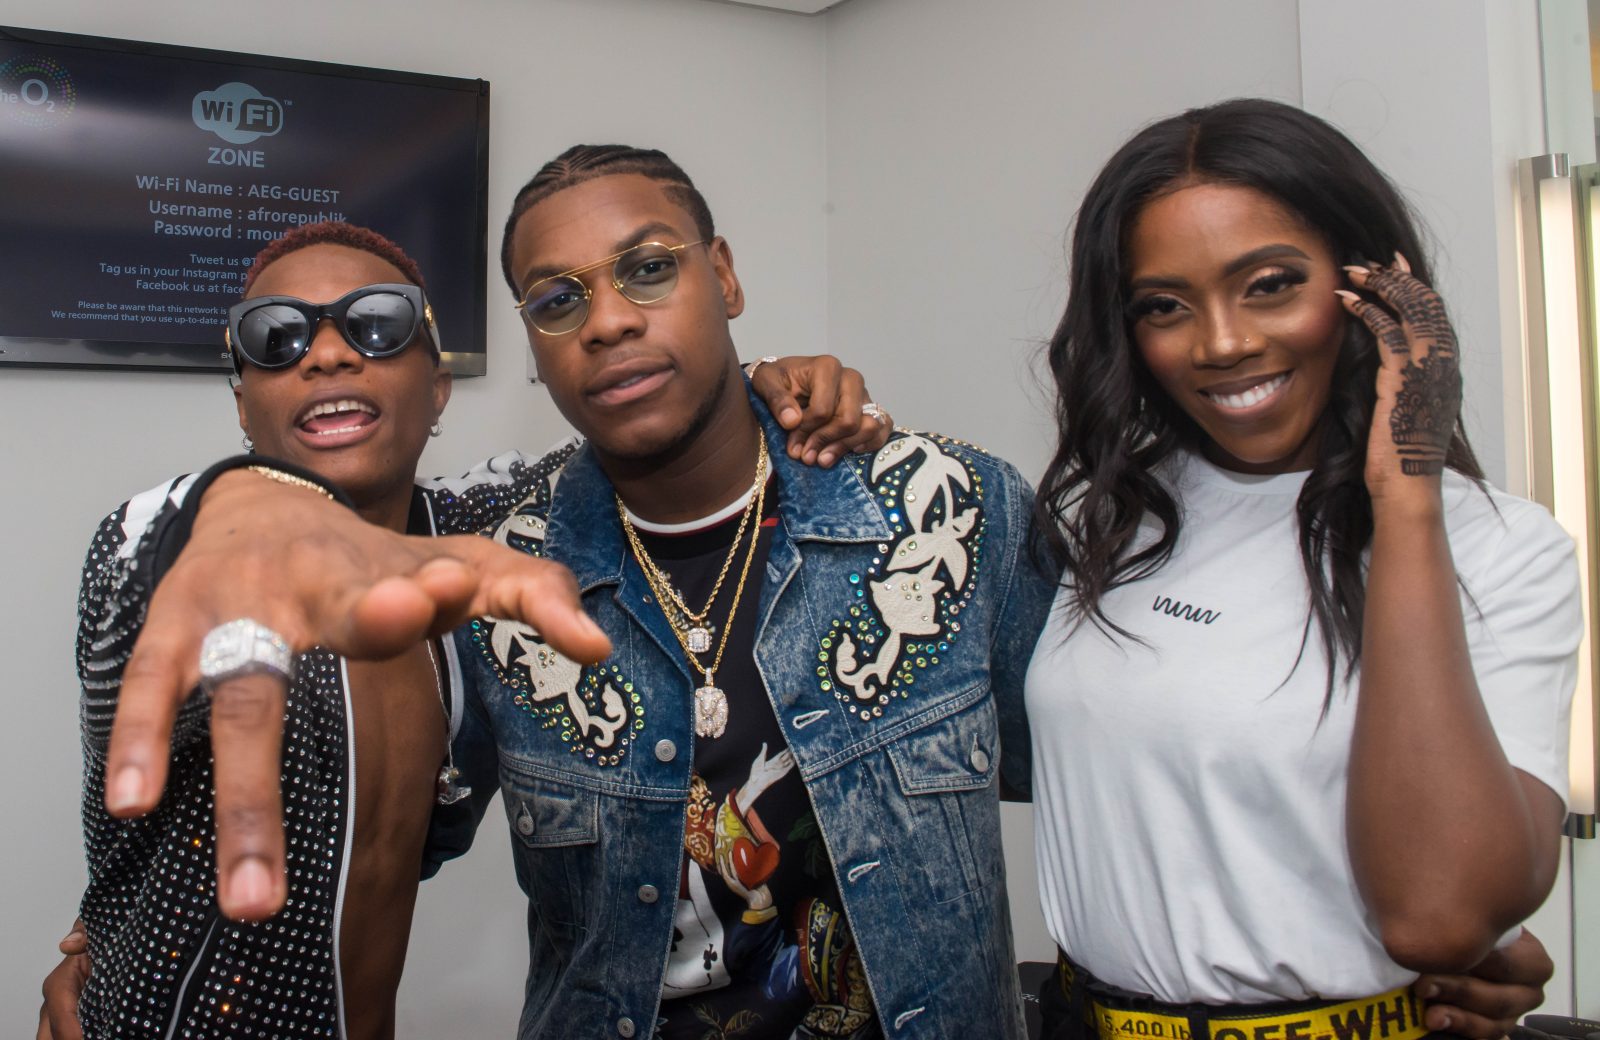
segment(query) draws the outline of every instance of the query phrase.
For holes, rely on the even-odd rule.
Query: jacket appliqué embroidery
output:
[[[542,729],[557,731],[571,753],[580,754],[602,766],[619,765],[634,737],[645,726],[642,699],[617,665],[604,663],[586,668],[550,648],[532,627],[515,621],[486,617],[471,622],[472,642],[489,659],[499,680],[517,691],[512,703],[542,720]],[[493,539],[528,555],[542,556],[547,527],[545,517],[561,470],[555,470],[495,530]]]
[[[937,666],[962,628],[958,617],[972,597],[985,529],[982,478],[958,456],[940,448],[944,440],[911,434],[894,438],[866,463],[868,483],[894,529],[893,541],[879,545],[870,570],[848,576],[858,602],[850,607],[848,619],[834,619],[820,646],[817,672],[822,690],[830,692],[863,722],[881,716],[894,699],[909,698],[919,673]]]

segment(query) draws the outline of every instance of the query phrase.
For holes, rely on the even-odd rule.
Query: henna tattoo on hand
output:
[[[1382,322],[1377,323],[1376,338],[1383,349],[1394,355],[1409,355],[1411,351],[1409,342],[1401,325],[1390,319],[1384,313]],[[1373,304],[1367,304],[1366,307],[1376,314],[1382,314],[1382,310]],[[1375,324],[1369,321],[1369,325]]]
[[[1408,353],[1406,364],[1401,371],[1402,384],[1390,416],[1391,435],[1400,454],[1402,472],[1408,475],[1436,475],[1442,472],[1460,406],[1462,382],[1457,357],[1455,335],[1439,295],[1408,274],[1385,268],[1369,280],[1369,286],[1391,304],[1409,330],[1408,340],[1419,349]]]
[[[1380,307],[1365,300],[1355,309],[1390,356],[1406,358],[1399,372],[1402,382],[1390,414],[1390,433],[1401,459],[1401,472],[1408,475],[1437,475],[1443,471],[1461,402],[1462,386],[1454,333],[1440,296],[1408,273],[1394,268],[1379,268],[1364,278],[1364,287],[1378,295],[1400,317],[1398,322]]]
[[[1402,309],[1402,318],[1412,326],[1414,337],[1420,341],[1430,342],[1436,345],[1448,345],[1452,350],[1455,343],[1455,336],[1442,302],[1438,294],[1413,282],[1418,292],[1414,310]]]
[[[1408,475],[1437,475],[1443,471],[1460,404],[1462,382],[1454,351],[1436,350],[1419,361],[1409,359],[1402,373],[1403,385],[1397,395],[1390,417],[1391,435],[1401,456],[1401,471]]]
[[[1391,306],[1402,322],[1410,328],[1411,338],[1420,347],[1441,347],[1454,351],[1455,335],[1441,298],[1436,292],[1408,274],[1393,268],[1379,268],[1367,278],[1365,287],[1378,295]]]

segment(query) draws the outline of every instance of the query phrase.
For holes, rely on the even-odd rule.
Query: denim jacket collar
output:
[[[786,456],[786,433],[757,398],[749,397],[765,436],[779,495],[779,513],[788,536],[795,542],[811,540],[846,543],[887,541],[894,531],[857,468],[844,460],[829,469],[806,465]],[[585,444],[564,468],[551,507],[545,545],[547,554],[566,563],[585,592],[602,585],[621,583],[628,550],[617,515],[613,487],[599,465],[591,445]]]

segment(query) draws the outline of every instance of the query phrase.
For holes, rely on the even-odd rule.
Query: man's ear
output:
[[[245,436],[249,438],[249,430],[242,393],[241,382],[233,381],[230,386],[235,400],[238,417],[239,425]]]
[[[441,363],[435,373],[433,386],[434,422],[438,422],[450,399],[453,387],[453,374]]]
[[[730,319],[737,317],[742,313],[745,303],[742,287],[735,272],[731,248],[725,238],[717,235],[708,245],[708,254],[721,287],[724,300],[726,317]]]

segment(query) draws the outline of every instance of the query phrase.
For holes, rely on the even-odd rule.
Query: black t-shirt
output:
[[[769,486],[757,548],[714,682],[728,697],[728,723],[721,737],[697,737],[673,943],[655,1036],[662,1040],[832,1038],[878,1040],[881,1036],[861,962],[843,912],[833,869],[806,792],[753,661],[757,604],[776,517],[776,492]],[[658,534],[639,529],[640,540],[689,606],[698,610],[709,595],[740,524],[738,516],[691,533]],[[699,671],[713,662],[748,550],[748,531],[708,614],[713,629],[711,650],[699,655],[695,686],[704,684]]]

